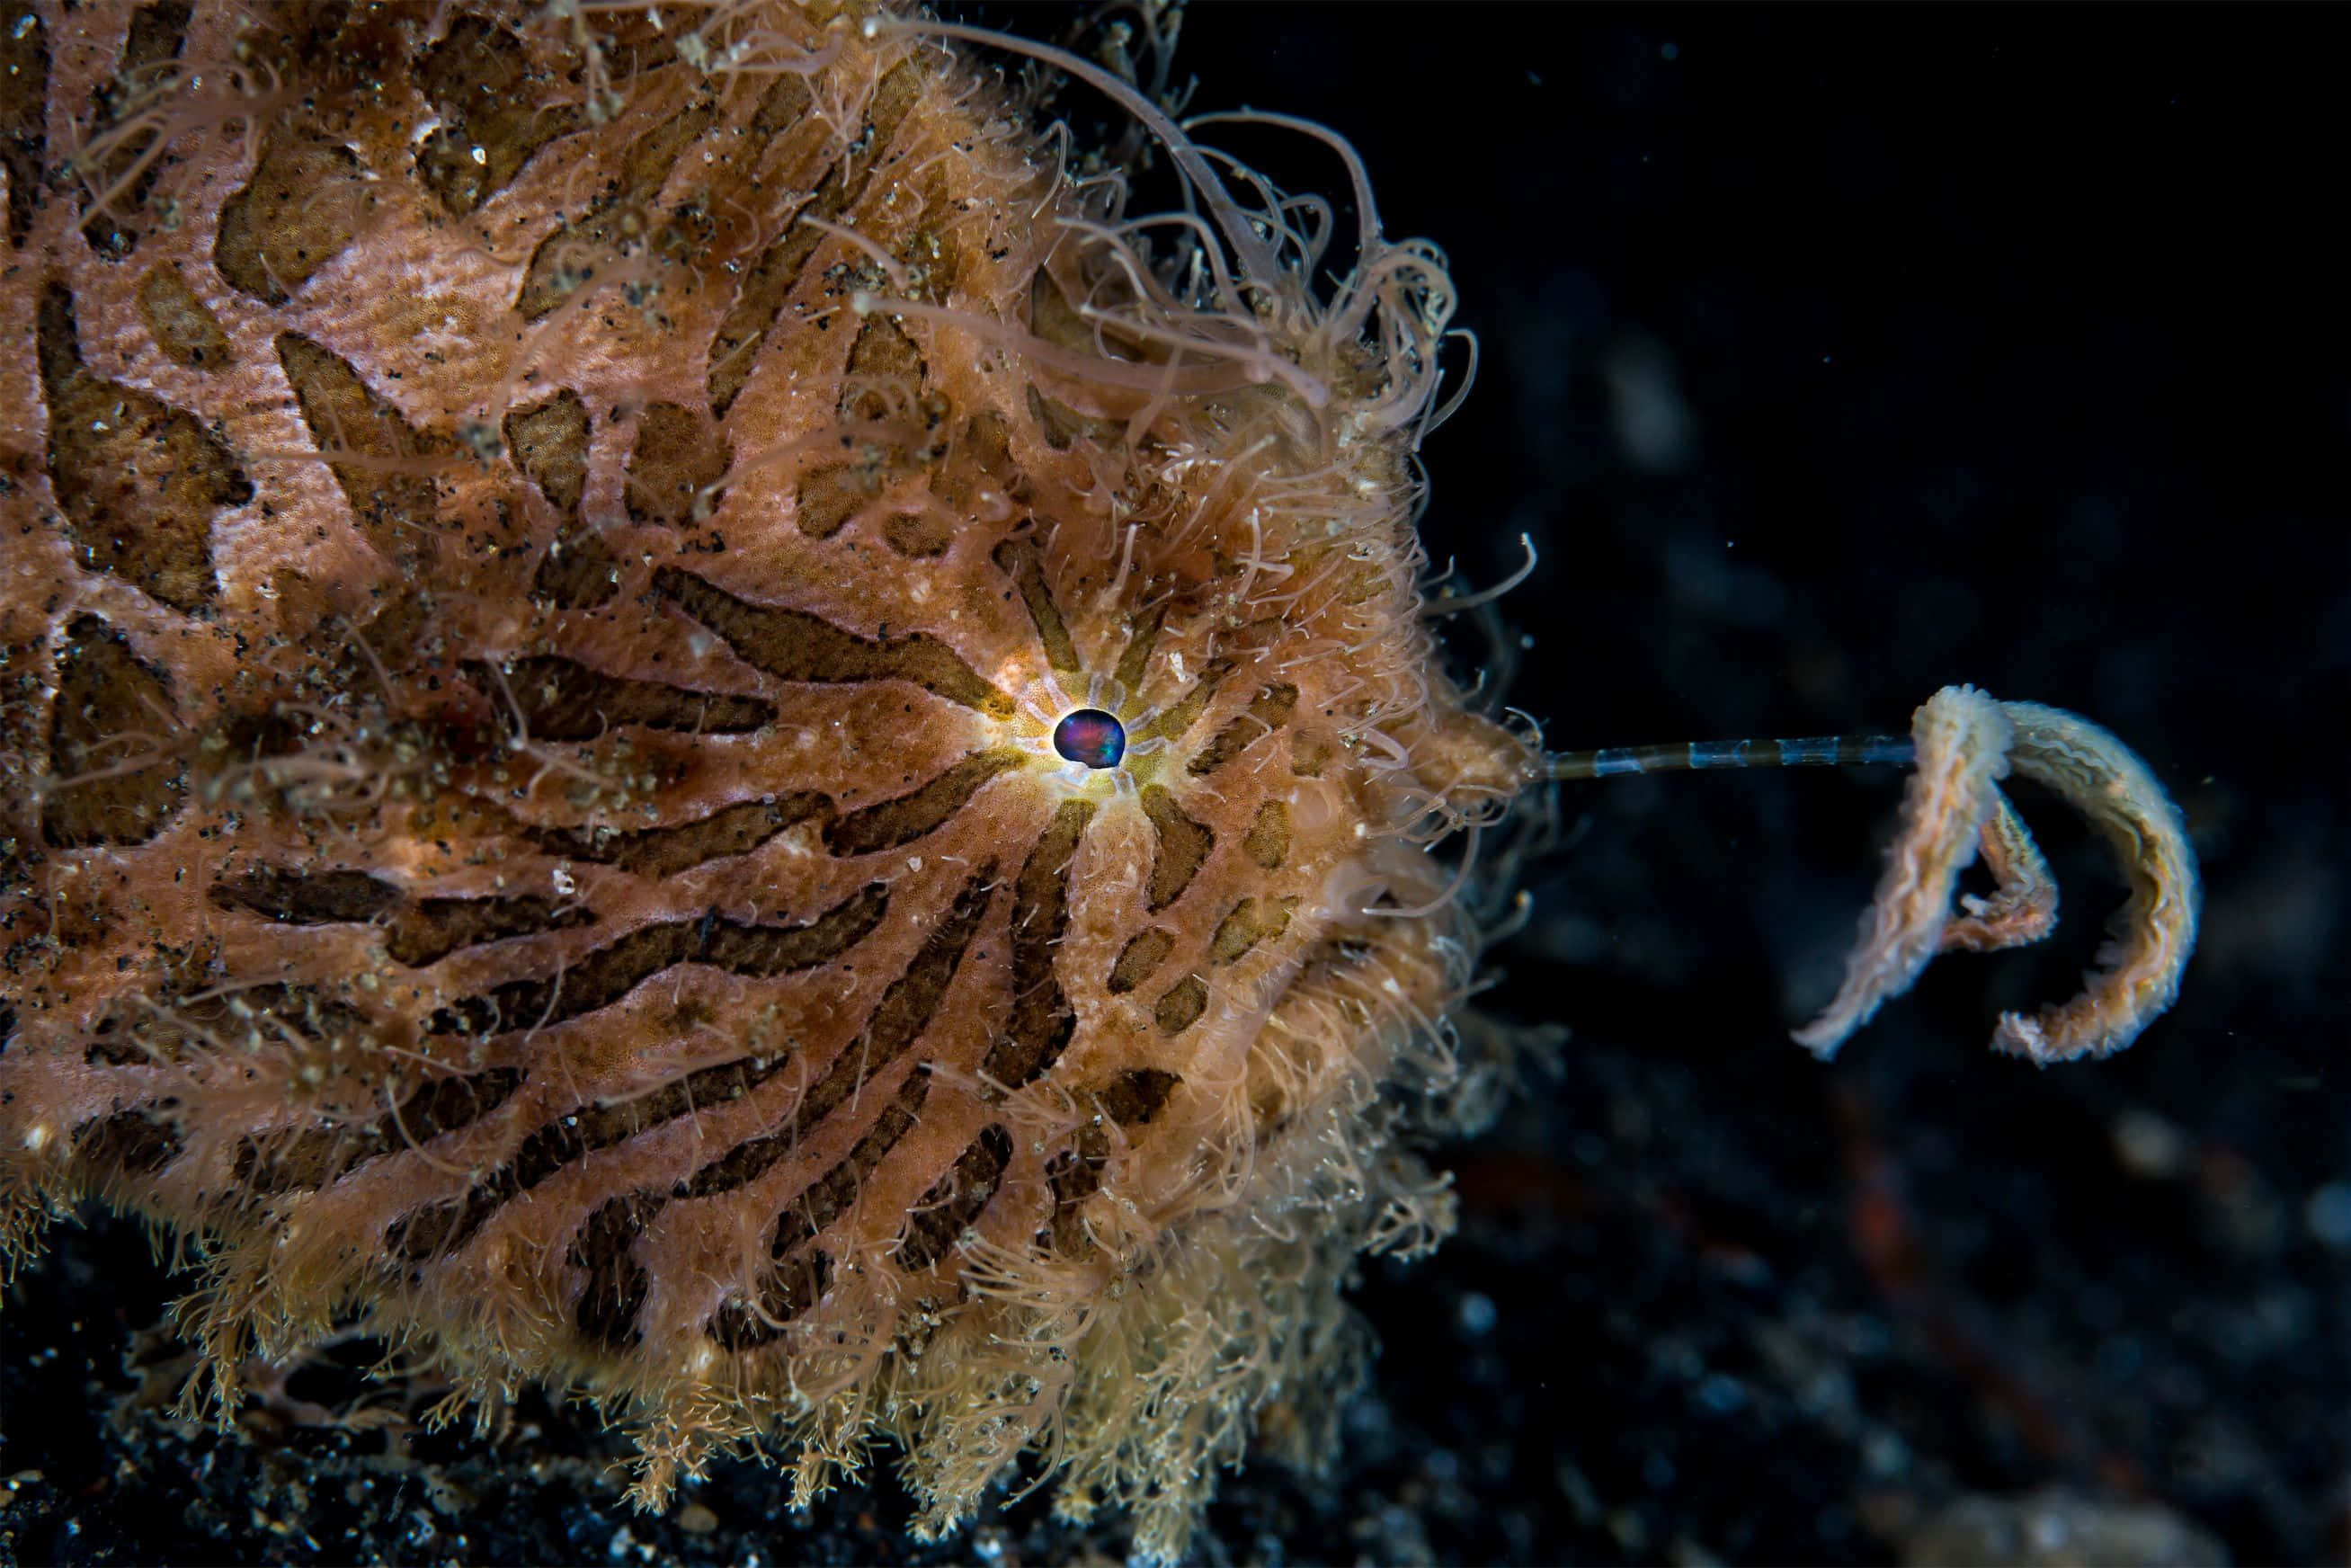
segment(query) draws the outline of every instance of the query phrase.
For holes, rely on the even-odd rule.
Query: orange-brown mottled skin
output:
[[[352,1315],[429,1354],[478,1397],[529,1378],[587,1390],[637,1435],[648,1504],[720,1447],[761,1440],[808,1498],[888,1435],[935,1531],[1025,1449],[1060,1466],[1064,1506],[1129,1502],[1145,1552],[1178,1553],[1213,1472],[1278,1397],[1304,1445],[1356,1357],[1336,1289],[1357,1250],[1432,1242],[1450,1218],[1397,1124],[1465,1100],[1444,1021],[1475,953],[1431,837],[1496,812],[1531,771],[1521,743],[1463,710],[1420,629],[1407,456],[1429,396],[1443,280],[1418,253],[1367,238],[1353,315],[1290,276],[1245,277],[1221,311],[1125,271],[1108,185],[1071,180],[982,71],[935,38],[830,6],[540,15],[473,6],[243,8],[0,6],[0,516],[6,842],[0,866],[0,1253],[27,1256],[44,1222],[92,1193],[196,1239],[204,1282],[184,1311],[227,1396],[246,1354],[288,1355]],[[1087,703],[1116,711],[1135,741],[1125,767],[1088,773],[1052,754],[1052,724]]]

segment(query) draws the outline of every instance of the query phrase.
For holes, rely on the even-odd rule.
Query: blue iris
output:
[[[1097,770],[1119,766],[1126,747],[1126,734],[1118,717],[1103,710],[1082,707],[1069,714],[1056,727],[1053,736],[1054,749],[1065,759]]]

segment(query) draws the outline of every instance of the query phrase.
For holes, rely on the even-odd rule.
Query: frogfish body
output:
[[[0,1254],[30,1257],[47,1223],[91,1196],[175,1231],[201,1272],[183,1315],[225,1403],[248,1356],[285,1357],[358,1320],[485,1400],[533,1379],[589,1395],[638,1442],[637,1498],[656,1507],[716,1452],[754,1446],[783,1462],[802,1501],[887,1439],[936,1532],[1025,1453],[1054,1475],[1065,1511],[1124,1502],[1146,1552],[1178,1554],[1218,1463],[1235,1460],[1265,1411],[1309,1453],[1361,1357],[1338,1288],[1358,1253],[1432,1245],[1451,1210],[1412,1142],[1486,1099],[1447,1022],[1479,947],[1446,834],[1494,818],[1533,774],[1529,742],[1469,710],[1425,631],[1410,451],[1432,413],[1449,293],[1434,253],[1365,232],[1334,262],[1293,205],[1168,141],[1194,214],[1134,222],[1115,175],[1081,172],[952,29],[852,5],[242,6],[17,5],[0,26]]]

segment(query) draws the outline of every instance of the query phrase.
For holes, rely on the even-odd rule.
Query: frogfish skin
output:
[[[935,1535],[1026,1455],[1071,1516],[1121,1503],[1146,1555],[1180,1555],[1214,1479],[1259,1427],[1311,1456],[1364,1356],[1340,1284],[1360,1253],[1433,1246],[1452,1213],[1416,1143],[1491,1102],[1449,1022],[1479,951],[1456,831],[1494,822],[1541,768],[1531,740],[1478,713],[1438,665],[1424,614],[1413,448],[1437,409],[1450,291],[1437,253],[1365,226],[1329,256],[1310,213],[1200,151],[1122,79],[1071,55],[1066,91],[1111,90],[1191,196],[1188,213],[1138,218],[1117,170],[1036,129],[998,54],[937,23],[845,0],[702,5],[19,4],[0,7],[0,1257],[31,1258],[47,1226],[92,1197],[176,1233],[196,1273],[179,1320],[206,1355],[216,1409],[237,1398],[239,1369],[360,1323],[487,1404],[526,1381],[584,1394],[636,1441],[635,1498],[654,1508],[719,1452],[767,1453],[803,1503],[887,1443]]]

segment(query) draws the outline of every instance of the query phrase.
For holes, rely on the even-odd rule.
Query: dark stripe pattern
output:
[[[985,914],[997,872],[991,863],[974,875],[908,970],[883,998],[864,1034],[849,1047],[795,1113],[796,1125],[754,1140],[705,1166],[674,1190],[678,1197],[696,1197],[731,1189],[760,1175],[796,1146],[803,1132],[907,1051],[927,1027]],[[756,1301],[730,1297],[710,1322],[709,1333],[722,1346],[736,1352],[768,1343],[820,1292],[826,1265],[811,1260],[809,1244],[843,1213],[863,1183],[914,1124],[931,1083],[926,1069],[917,1066],[848,1155],[803,1190],[778,1214],[770,1233],[769,1254],[775,1265],[762,1274]]]
[[[443,1077],[416,1089],[394,1109],[366,1124],[306,1129],[284,1138],[247,1136],[239,1145],[234,1167],[237,1177],[254,1195],[264,1197],[326,1187],[361,1164],[406,1146],[420,1146],[444,1134],[471,1125],[506,1103],[525,1077],[518,1069],[498,1069],[465,1076]]]
[[[1076,1016],[1058,979],[1053,960],[1068,927],[1068,887],[1075,852],[1095,808],[1089,800],[1072,800],[1062,802],[1029,854],[1016,883],[1012,916],[1012,1012],[1004,1032],[988,1051],[982,1067],[993,1092],[1017,1091],[1049,1070],[1066,1048],[1075,1030]]]
[[[664,567],[654,573],[654,589],[725,640],[744,661],[780,680],[836,685],[902,678],[944,698],[1000,718],[1009,718],[1016,709],[1011,699],[980,676],[946,643],[925,632],[869,639],[846,631],[816,615],[780,607],[753,604],[678,568]]]
[[[1226,766],[1259,739],[1284,726],[1295,709],[1299,695],[1297,686],[1283,683],[1267,686],[1251,699],[1244,712],[1227,723],[1187,764],[1187,771],[1195,777],[1205,777]]]
[[[485,995],[461,998],[437,1010],[427,1026],[432,1032],[485,1034],[550,1026],[600,1010],[623,998],[647,978],[680,964],[703,964],[747,977],[766,978],[816,967],[839,956],[879,925],[889,904],[887,889],[872,883],[803,926],[753,925],[708,915],[700,919],[652,924],[583,956],[555,977],[504,982]]]
[[[1055,1156],[1046,1169],[1055,1207],[1043,1234],[1063,1256],[1084,1256],[1093,1249],[1082,1225],[1082,1204],[1097,1190],[1112,1147],[1110,1135],[1100,1122],[1091,1122],[1080,1128],[1072,1147]],[[1181,1081],[1176,1074],[1155,1069],[1139,1069],[1122,1073],[1092,1095],[1102,1116],[1121,1128],[1143,1127],[1155,1119]]]
[[[967,1148],[943,1177],[925,1192],[910,1214],[906,1235],[893,1256],[896,1266],[911,1274],[928,1269],[946,1252],[977,1218],[997,1191],[1012,1153],[1010,1134],[1000,1124],[991,1124]]]

